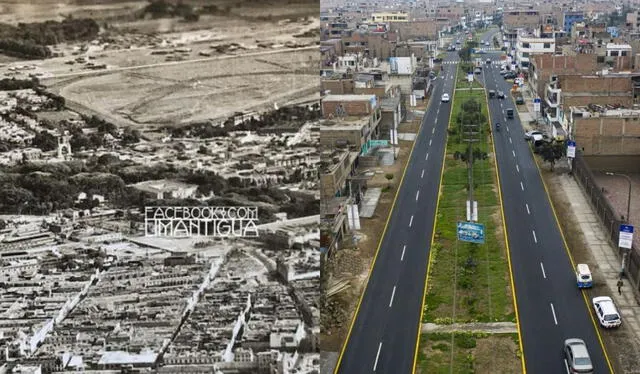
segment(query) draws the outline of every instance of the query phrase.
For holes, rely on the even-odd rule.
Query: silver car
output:
[[[565,340],[564,345],[565,363],[567,367],[567,371],[571,373],[593,373],[593,366],[585,343],[582,339],[573,338]]]

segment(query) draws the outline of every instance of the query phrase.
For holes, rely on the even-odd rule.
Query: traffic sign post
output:
[[[620,226],[619,239],[618,246],[622,248],[630,249],[632,248],[632,244],[634,227],[630,225],[621,224]]]
[[[632,246],[634,226],[630,225],[621,224],[620,227],[618,246],[623,249],[622,261],[621,266],[620,274],[620,278],[624,277],[625,270],[626,260]]]
[[[570,158],[575,158],[575,153],[576,145],[575,141],[571,140],[570,140],[568,141],[567,142],[567,157]]]
[[[535,98],[533,101],[534,107],[534,111],[538,113],[540,112],[541,108],[541,99],[539,98]]]
[[[457,222],[457,236],[458,240],[468,242],[479,244],[484,244],[485,238],[485,228],[483,224],[476,223],[470,222]]]

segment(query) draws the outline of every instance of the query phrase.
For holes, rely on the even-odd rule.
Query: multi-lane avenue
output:
[[[497,121],[502,129],[493,132],[501,193],[513,275],[526,372],[531,373],[567,373],[563,353],[563,341],[568,338],[580,338],[586,342],[592,359],[595,373],[608,373],[612,370],[590,309],[582,293],[576,286],[574,270],[541,178],[517,115],[512,119],[506,119],[506,108],[516,108],[510,95],[511,83],[504,81],[497,63],[484,64],[480,77],[486,89],[506,92],[505,99],[492,98],[488,100],[492,129]],[[451,103],[442,103],[440,99],[445,92],[453,99],[458,53],[449,53],[445,59],[440,77],[435,81],[429,104],[411,154],[363,295],[359,303],[334,373],[394,373],[403,374],[412,372],[419,328],[429,254],[437,204]],[[499,53],[486,53],[482,59],[498,60]],[[495,31],[486,34],[482,41],[491,41]]]
[[[435,80],[431,98],[406,168],[405,173],[364,292],[334,372],[346,374],[369,373],[391,373],[404,374],[412,372],[419,328],[429,254],[442,169],[447,128],[450,115],[451,103],[441,103],[442,93],[453,94],[456,64],[445,65],[440,77]],[[456,53],[450,53],[446,60],[457,59]]]
[[[512,85],[501,76],[499,64],[484,64],[482,76],[487,90],[504,91],[506,99],[492,98],[488,99],[494,139],[504,213],[509,243],[526,369],[530,373],[567,373],[563,353],[563,341],[568,338],[580,338],[586,342],[592,359],[595,373],[608,373],[612,371],[592,317],[581,291],[577,288],[575,274],[539,173],[528,144],[524,139],[524,131],[517,115],[512,119],[506,119],[506,108],[516,108],[509,92]],[[488,54],[483,58],[498,59],[498,54]],[[495,122],[501,123],[500,131],[495,130]]]

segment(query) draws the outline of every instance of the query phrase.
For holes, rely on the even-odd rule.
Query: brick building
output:
[[[437,24],[433,18],[428,20],[421,20],[406,22],[390,22],[390,30],[396,32],[400,41],[417,40],[432,40],[437,38],[437,30],[438,32]]]
[[[376,97],[375,95],[327,95],[322,101],[321,105],[323,117],[326,118],[330,118],[338,116],[338,112],[342,110],[342,116],[367,116],[379,109]]]
[[[540,97],[544,97],[545,85],[549,82],[551,75],[574,74],[590,74],[596,71],[598,65],[596,61],[597,59],[595,55],[585,54],[580,54],[572,56],[558,56],[550,54],[544,54],[540,55],[536,55],[531,58],[531,64],[529,70],[529,84],[531,89]]]
[[[363,55],[371,58],[386,59],[393,56],[393,53],[397,39],[397,34],[393,32],[385,33],[374,33],[354,32],[350,35],[342,38],[345,54],[350,53],[360,53]]]
[[[606,104],[619,105],[625,108],[631,108],[633,104],[633,89],[632,80],[629,75],[603,75],[599,76],[595,75],[586,76],[580,75],[564,75],[559,77],[559,87],[562,91],[562,97],[561,102],[563,106],[567,108],[573,106],[584,106],[591,104],[608,105]]]
[[[436,18],[446,18],[451,21],[458,22],[463,15],[464,17],[465,11],[463,4],[450,4],[448,5],[439,5],[436,9]]]
[[[533,29],[538,27],[541,23],[541,16],[540,11],[531,9],[523,9],[519,10],[508,10],[503,13],[503,23],[505,27],[510,29],[523,28],[529,28]]]
[[[584,107],[570,107],[569,127],[574,133],[574,138],[578,147],[582,149],[584,156],[636,156],[640,155],[640,110],[613,110],[599,111]]]
[[[346,183],[348,177],[355,173],[357,166],[356,162],[359,153],[337,148],[336,150],[323,152],[320,174],[320,179],[321,201],[329,201],[337,196],[343,196],[348,194]]]

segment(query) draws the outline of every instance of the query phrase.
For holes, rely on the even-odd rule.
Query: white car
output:
[[[605,328],[611,328],[620,326],[622,323],[621,317],[613,301],[610,297],[604,296],[596,297],[592,299],[593,304],[595,311],[597,317],[601,326]]]
[[[450,100],[450,98],[448,94],[446,93],[445,92],[442,96],[441,101],[444,102],[449,102]]]
[[[542,132],[533,130],[535,131],[527,131],[525,134],[525,140],[530,140],[534,138],[534,137],[538,137],[542,138]]]

